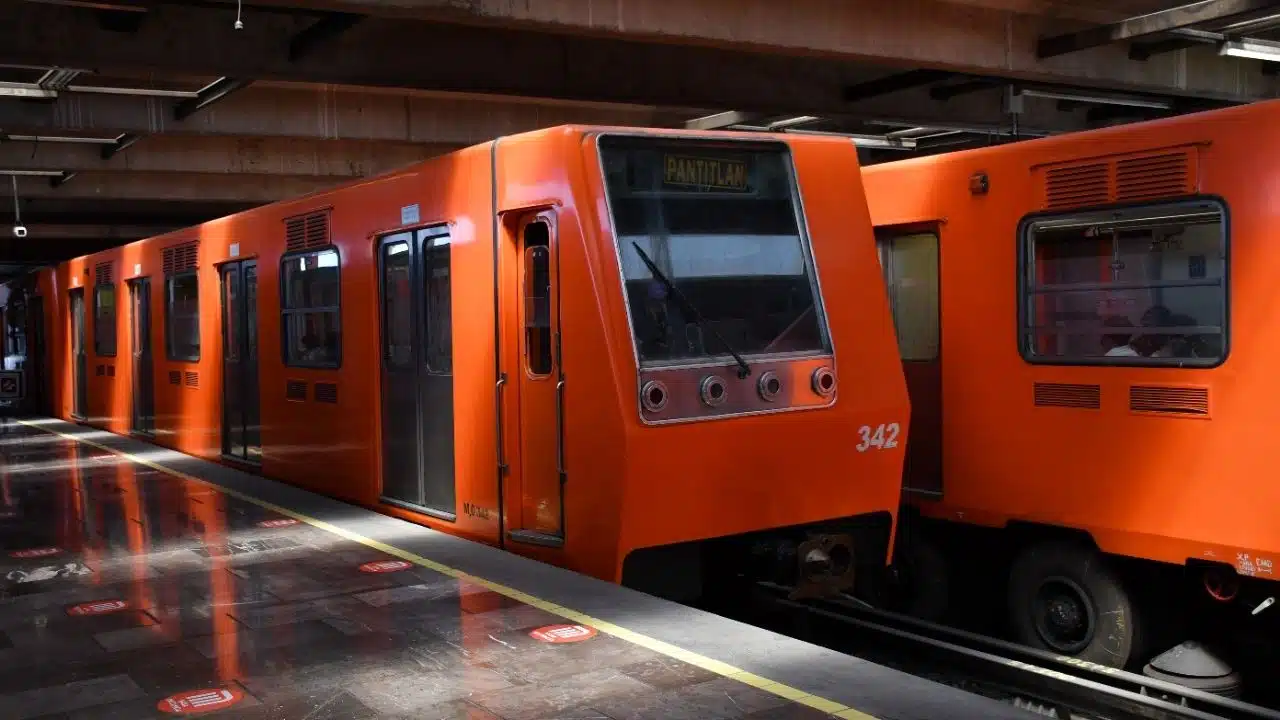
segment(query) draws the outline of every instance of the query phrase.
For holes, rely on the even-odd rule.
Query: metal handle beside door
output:
[[[503,389],[507,380],[506,372],[502,372],[499,376],[495,389],[495,418],[497,425],[497,448],[496,450],[499,473],[507,473],[508,467],[505,462],[504,441],[504,430],[502,416],[502,403]]]

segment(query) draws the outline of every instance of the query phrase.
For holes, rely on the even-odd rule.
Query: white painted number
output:
[[[869,449],[892,449],[898,446],[897,438],[900,431],[899,423],[890,423],[877,425],[874,430],[870,426],[864,425],[858,431],[861,441],[856,447],[858,452],[865,452]]]

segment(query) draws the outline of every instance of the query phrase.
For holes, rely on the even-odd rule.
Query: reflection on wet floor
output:
[[[132,463],[113,454],[6,421],[0,428],[0,713],[3,720],[168,717],[196,714],[206,717],[330,719],[655,718],[823,718],[825,714],[582,626],[476,585],[423,568],[196,483]]]

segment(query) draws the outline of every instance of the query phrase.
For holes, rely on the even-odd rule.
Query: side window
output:
[[[198,274],[194,269],[166,275],[165,280],[166,325],[165,334],[167,358],[172,361],[198,361],[200,357],[200,332]]]
[[[938,359],[940,342],[939,271],[938,237],[932,233],[908,234],[882,236],[879,244],[880,256],[902,359],[908,361],[929,361]]]
[[[451,247],[449,234],[441,234],[442,228],[419,231],[422,257],[425,354],[424,361],[429,372],[445,375],[452,373],[451,261]]]
[[[1151,207],[1112,209],[1083,214],[1042,217],[1025,224],[1021,255],[1022,279],[1021,335],[1023,356],[1034,362],[1088,364],[1212,366],[1224,359],[1227,329],[1226,302],[1227,259],[1224,208],[1215,202],[1195,201]]]
[[[114,357],[116,353],[117,342],[116,305],[116,294],[114,284],[99,284],[94,287],[94,353],[100,357]]]
[[[340,264],[337,249],[329,249],[286,255],[282,260],[281,302],[282,328],[284,335],[284,363],[289,366],[320,368],[338,368],[341,361],[340,282]]]
[[[549,239],[550,233],[548,224],[542,221],[533,221],[524,228],[524,273],[523,280],[525,336],[526,340],[526,359],[529,372],[536,376],[550,375],[552,369],[551,284]]]

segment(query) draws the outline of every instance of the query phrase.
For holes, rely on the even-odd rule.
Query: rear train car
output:
[[[53,405],[58,415],[255,472],[448,532],[664,596],[690,601],[744,574],[824,593],[848,588],[861,570],[884,567],[899,499],[909,406],[853,144],[839,139],[566,127],[505,138],[427,161],[383,177],[256,209],[62,264],[34,282],[47,314]]]
[[[1191,635],[1216,641],[1273,632],[1276,611],[1251,614],[1277,593],[1275,561],[1280,558],[1280,490],[1269,474],[1278,457],[1270,434],[1280,425],[1280,376],[1271,369],[1279,348],[1274,270],[1280,266],[1280,243],[1276,243],[1280,103],[1268,103],[869,167],[863,173],[899,333],[913,413],[906,482],[911,513],[946,523],[908,523],[899,554],[924,571],[914,609],[935,616],[948,604],[938,556],[923,540],[944,532],[949,548],[963,548],[970,565],[1000,568],[988,577],[976,566],[952,573],[950,587],[1005,589],[1006,621],[1018,641],[1115,667],[1144,660]]]

